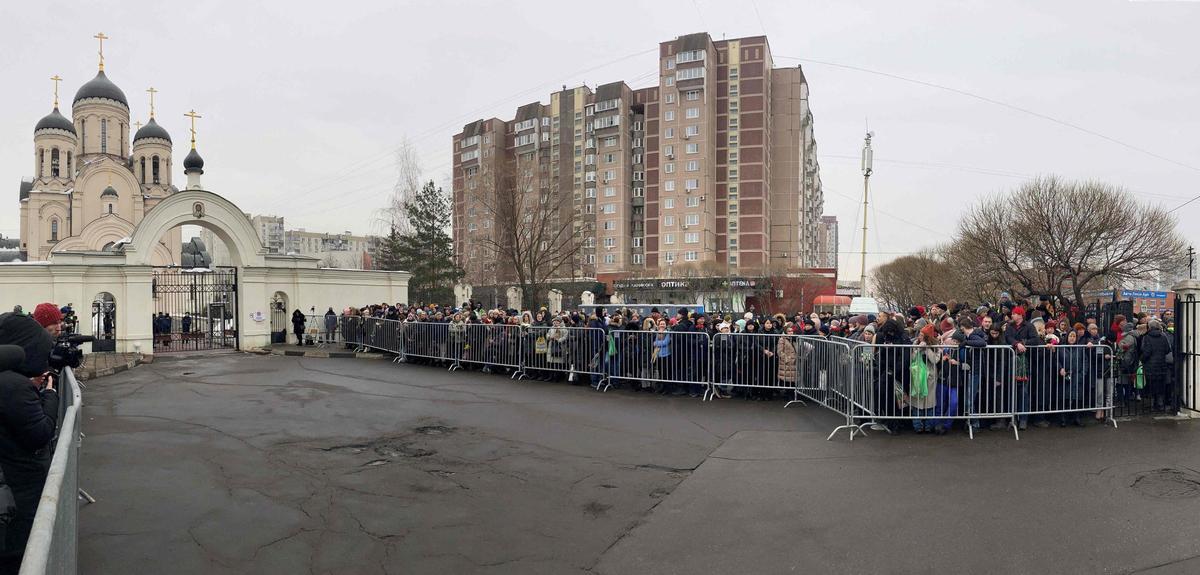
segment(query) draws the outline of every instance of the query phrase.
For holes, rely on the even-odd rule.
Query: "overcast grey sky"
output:
[[[573,4],[553,1],[439,2],[157,2],[42,2],[5,2],[0,13],[0,68],[6,74],[0,121],[0,176],[10,208],[0,210],[0,234],[18,234],[17,183],[33,172],[32,127],[51,108],[51,75],[62,74],[64,109],[80,85],[96,73],[96,31],[106,32],[106,72],[130,98],[134,121],[148,117],[146,87],[156,87],[159,122],[173,134],[176,155],[187,153],[186,110],[199,111],[199,148],[206,161],[205,185],[250,212],[284,215],[290,226],[325,231],[371,232],[371,212],[385,203],[396,175],[390,152],[406,139],[414,145],[429,179],[448,183],[451,135],[472,119],[495,116],[509,119],[519,105],[540,100],[558,86],[626,80],[636,88],[654,83],[657,42],[705,29],[716,38],[767,34],[778,67],[798,64],[797,57],[863,68],[966,90],[1086,128],[1195,168],[1158,159],[1058,124],[940,89],[825,64],[803,63],[810,86],[828,212],[841,219],[841,274],[857,278],[861,229],[861,179],[857,159],[866,121],[876,135],[868,266],[949,238],[962,207],[1041,173],[1110,181],[1172,208],[1200,193],[1200,34],[1200,2],[1101,0],[1079,1],[728,1],[704,0]],[[1186,220],[1200,217],[1199,200],[1178,211]],[[1190,240],[1200,240],[1196,226],[1183,226]]]

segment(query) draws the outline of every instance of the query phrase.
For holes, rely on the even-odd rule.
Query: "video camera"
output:
[[[57,340],[49,355],[49,366],[56,374],[65,367],[77,368],[81,365],[84,354],[79,348],[79,344],[95,341],[94,336],[75,334],[62,334]]]

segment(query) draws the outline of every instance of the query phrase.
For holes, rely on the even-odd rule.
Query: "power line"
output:
[[[1200,172],[1200,168],[1153,152],[1070,122],[1005,102],[960,89],[921,80],[914,79],[894,74],[856,66],[805,58],[777,55],[776,58],[787,59],[857,71],[886,77],[955,93],[1055,123],[1072,129],[1110,142],[1151,157],[1195,171]]]

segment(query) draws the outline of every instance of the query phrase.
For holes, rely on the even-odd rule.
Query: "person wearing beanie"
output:
[[[17,572],[45,483],[52,455],[49,447],[53,439],[57,423],[59,400],[53,376],[48,374],[48,356],[54,342],[43,325],[28,316],[7,313],[0,315],[0,416],[4,424],[0,426],[0,467],[15,504],[15,511],[6,528],[6,548],[11,552],[0,556],[0,564],[6,571]]]
[[[53,337],[57,338],[61,332],[61,324],[63,319],[63,315],[58,307],[51,303],[46,302],[37,305],[32,315],[33,319],[44,328]]]
[[[919,331],[915,347],[912,351],[912,362],[922,362],[926,375],[923,381],[914,376],[909,386],[908,403],[912,411],[914,430],[918,433],[929,433],[944,434],[945,430],[941,423],[933,418],[938,396],[939,366],[942,360],[942,355],[937,347],[938,339],[934,325],[926,323]]]

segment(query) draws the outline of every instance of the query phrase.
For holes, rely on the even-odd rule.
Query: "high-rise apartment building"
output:
[[[557,279],[594,278],[606,282],[627,277],[770,276],[824,265],[819,240],[823,200],[807,83],[801,68],[775,68],[766,36],[715,41],[706,33],[685,35],[659,45],[658,84],[636,90],[621,80],[592,88],[581,86],[551,93],[549,104],[533,103],[520,107],[512,120],[489,119],[470,122],[453,139],[454,246],[468,283],[486,285],[513,280],[511,273],[490,248],[514,219],[498,216],[495,203],[486,201],[495,190],[515,185],[555,207],[554,221],[573,225],[580,248],[573,263],[553,274]]]
[[[838,220],[836,216],[822,216],[820,219],[817,246],[817,260],[821,268],[836,269],[838,264],[838,243],[839,239]]]

